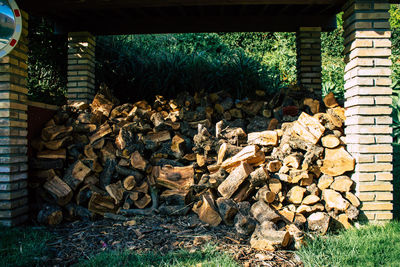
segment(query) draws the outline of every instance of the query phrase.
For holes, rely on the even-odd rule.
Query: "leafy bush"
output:
[[[217,34],[179,34],[175,35],[149,35],[98,37],[96,72],[97,82],[106,84],[112,89],[115,96],[126,101],[132,101],[139,98],[153,100],[154,95],[161,94],[170,98],[183,90],[193,93],[200,90],[211,91],[225,90],[240,98],[247,96],[247,93],[257,90],[264,90],[271,94],[281,86],[279,70],[275,68],[263,65],[256,58],[246,54],[242,49],[232,49],[223,43]]]
[[[29,23],[29,35],[28,74],[28,95],[30,99],[44,102],[52,104],[61,104],[65,102],[65,96],[67,80],[67,39],[66,35],[55,35],[51,22],[39,17],[35,17],[31,16]]]

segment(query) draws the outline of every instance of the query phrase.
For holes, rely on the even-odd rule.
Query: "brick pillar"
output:
[[[96,44],[95,37],[87,32],[75,32],[73,33],[69,33],[68,38],[68,75],[67,94],[68,100],[75,101],[91,102],[95,93],[95,48]]]
[[[321,83],[322,82],[321,77],[321,27],[301,27],[296,34],[297,48],[297,60],[298,82],[318,99],[320,99],[322,94],[321,89],[322,88]]]
[[[0,166],[0,225],[13,226],[24,222],[28,218],[27,179],[27,109],[27,63],[28,41],[27,37],[28,31],[28,14],[22,11],[23,27],[21,37],[16,47],[7,56],[0,59]]]
[[[348,150],[356,160],[356,168],[352,178],[356,183],[356,191],[363,204],[361,209],[369,220],[378,221],[392,219],[393,201],[392,150],[391,106],[391,62],[389,58],[391,51],[389,16],[388,10],[390,6],[388,1],[354,0],[345,4],[344,11],[345,45],[346,62],[345,73],[345,88],[346,126],[345,130]]]

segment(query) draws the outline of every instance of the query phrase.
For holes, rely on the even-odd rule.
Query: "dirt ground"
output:
[[[209,242],[214,243],[218,250],[230,253],[236,261],[245,266],[303,266],[299,259],[290,251],[279,251],[275,252],[257,251],[250,248],[247,239],[240,238],[232,227],[225,226],[211,227],[201,222],[195,214],[186,216],[174,217],[153,216],[149,217],[137,217],[133,220],[124,222],[107,219],[96,221],[77,221],[60,225],[49,230],[57,237],[47,244],[51,255],[45,263],[54,266],[62,266],[74,264],[80,259],[86,259],[90,256],[105,250],[128,249],[139,253],[152,251],[165,254],[179,249],[194,250]]]

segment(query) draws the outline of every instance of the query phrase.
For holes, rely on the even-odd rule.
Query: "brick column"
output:
[[[95,93],[95,46],[96,44],[94,36],[87,32],[76,32],[74,33],[69,33],[68,38],[68,73],[67,94],[68,100],[75,101],[91,102]]]
[[[19,41],[16,47],[7,56],[0,59],[0,161],[0,225],[12,226],[23,222],[28,218],[27,211],[28,213],[27,166],[27,95],[28,91],[27,86],[27,62],[28,42],[27,38],[28,30],[28,14],[22,11],[23,23],[23,30]]]
[[[321,27],[301,27],[296,34],[297,48],[297,60],[298,82],[318,99],[320,99],[322,94],[321,89],[322,88],[321,83],[322,82],[321,77]]]
[[[345,4],[344,15],[346,65],[345,72],[345,88],[346,126],[345,130],[348,150],[356,160],[356,168],[352,178],[357,183],[356,190],[362,202],[362,210],[368,219],[377,221],[392,219],[393,201],[392,168],[392,147],[391,108],[391,81],[390,77],[391,71],[391,62],[389,58],[391,51],[389,16],[388,10],[390,6],[388,1],[354,0]]]

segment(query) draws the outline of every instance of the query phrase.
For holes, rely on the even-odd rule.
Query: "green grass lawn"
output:
[[[400,266],[400,222],[394,221],[382,226],[372,225],[367,225],[360,228],[344,231],[337,235],[330,234],[308,241],[308,245],[297,252],[306,266],[360,266],[364,267],[371,266]],[[226,253],[217,252],[211,244],[204,247],[194,252],[183,250],[162,255],[156,253],[138,254],[132,251],[125,250],[119,251],[106,251],[93,255],[87,260],[81,259],[77,265],[82,266],[156,266],[163,267],[172,266],[176,267],[191,266],[240,266]],[[26,228],[19,227],[10,229],[0,227],[0,266],[42,266],[50,254],[45,244],[53,236],[44,230],[26,227]]]
[[[17,227],[15,228],[0,228],[0,266],[42,266],[42,264],[45,260],[48,252],[46,245],[46,243],[51,237],[50,233],[40,229],[29,227]]]
[[[77,266],[85,267],[94,266],[130,266],[134,267],[145,266],[174,267],[194,266],[221,267],[232,267],[240,266],[227,254],[215,251],[215,247],[211,245],[207,245],[201,250],[194,252],[190,252],[183,250],[176,252],[172,252],[165,255],[160,255],[155,253],[139,254],[129,251],[111,251],[100,253],[92,257],[88,260],[82,262]]]
[[[340,267],[345,266],[400,266],[400,222],[392,222],[383,226],[373,225],[368,225],[364,226],[359,229],[353,229],[341,232],[339,235],[330,235],[319,237],[310,242],[297,253],[300,257],[306,266],[336,266]]]

